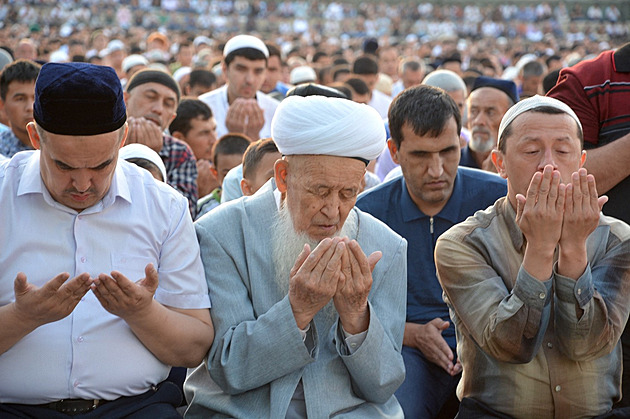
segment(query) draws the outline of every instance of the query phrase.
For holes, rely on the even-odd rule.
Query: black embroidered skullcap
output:
[[[124,125],[126,121],[126,111],[121,84],[115,70],[110,67],[78,62],[69,63],[47,63],[42,66],[35,84],[35,100],[33,106],[34,119],[39,126],[48,132],[61,135],[96,135],[115,131]]]
[[[164,71],[150,68],[147,68],[139,71],[133,75],[126,85],[126,91],[129,92],[134,88],[145,83],[158,83],[163,85],[176,92],[178,103],[180,99],[181,92],[178,84],[172,76]]]
[[[471,92],[479,88],[484,87],[491,87],[502,91],[509,96],[511,100],[515,103],[519,102],[519,97],[518,90],[516,85],[513,81],[507,80],[497,79],[485,76],[480,76],[475,79]]]

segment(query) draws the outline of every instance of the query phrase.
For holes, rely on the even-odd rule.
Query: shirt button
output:
[[[85,263],[86,261],[86,257],[81,257],[81,262]]]
[[[544,299],[546,298],[546,294],[544,293],[540,293],[539,296],[540,299]]]
[[[554,345],[550,342],[548,342],[547,345],[548,348],[552,348],[553,346]]]
[[[582,290],[580,289],[578,289],[577,292],[578,295],[581,295]]]
[[[357,346],[357,344],[355,343],[351,343],[351,345],[349,345],[353,348],[356,348]]]
[[[77,338],[77,342],[81,343],[84,342],[84,337],[80,336]]]
[[[78,380],[76,381],[74,381],[73,385],[75,388],[79,386],[79,384],[80,384]]]
[[[562,391],[561,390],[561,386],[559,385],[558,385],[555,387],[555,391],[558,392]]]

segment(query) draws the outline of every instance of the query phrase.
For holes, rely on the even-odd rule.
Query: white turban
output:
[[[280,152],[285,155],[328,155],[372,160],[379,156],[387,144],[384,123],[377,111],[368,105],[356,103],[350,100],[320,96],[290,96],[283,100],[278,107],[271,123],[271,134]]]
[[[563,102],[559,100],[549,97],[537,95],[520,101],[514,105],[504,114],[499,127],[497,148],[501,149],[501,144],[504,139],[502,138],[504,130],[512,123],[514,119],[520,115],[533,109],[545,106],[557,109],[569,115],[574,119],[581,130],[582,126],[579,119],[573,110]]]

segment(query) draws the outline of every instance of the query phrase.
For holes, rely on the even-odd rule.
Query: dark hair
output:
[[[341,74],[348,74],[352,73],[350,67],[346,64],[340,64],[332,67],[331,69],[333,81],[336,81],[337,77]]]
[[[545,70],[544,65],[537,61],[530,61],[522,67],[521,72],[521,77],[537,77],[542,76]]]
[[[282,58],[280,49],[276,44],[270,43],[265,43],[269,53],[269,57],[274,56],[278,57],[282,62]]]
[[[5,66],[0,75],[0,98],[4,101],[8,92],[10,83],[15,81],[24,82],[36,81],[42,66],[30,60],[20,59]]]
[[[518,116],[510,122],[504,129],[501,136],[498,141],[498,147],[500,152],[505,153],[506,151],[506,140],[512,133],[512,127],[514,120],[518,118]],[[550,115],[568,114],[562,110],[554,107],[545,105],[541,105],[525,112],[532,112],[545,114]],[[577,135],[580,142],[580,147],[583,148],[583,133],[580,125],[576,122]]]
[[[370,56],[364,55],[357,58],[354,62],[352,68],[352,72],[355,74],[367,75],[371,75],[378,74],[378,64],[376,60]]]
[[[278,153],[279,151],[274,141],[270,138],[266,138],[251,143],[247,148],[243,156],[243,178],[249,178],[252,173],[256,171],[264,155],[268,153]]]
[[[211,109],[207,104],[202,101],[195,98],[189,98],[182,99],[178,106],[175,119],[170,123],[169,128],[170,133],[181,132],[185,137],[192,127],[190,122],[191,120],[199,117],[203,120],[208,120],[213,116]]]
[[[240,48],[235,50],[231,52],[224,58],[224,62],[226,66],[229,66],[232,61],[233,61],[235,57],[240,56],[246,59],[251,60],[265,60],[267,63],[267,58],[264,53],[260,50],[255,48],[249,47]]]
[[[208,70],[204,69],[195,69],[190,72],[188,84],[189,88],[193,88],[195,86],[200,85],[204,87],[210,88],[217,80],[216,75],[212,72]]]
[[[129,159],[125,159],[125,160],[138,166],[150,172],[155,172],[159,174],[162,181],[164,181],[161,170],[156,164],[149,160],[144,158],[127,158]]]
[[[319,50],[321,51],[316,51],[313,55],[311,61],[313,63],[317,63],[321,57],[328,57],[328,55],[326,52]]]
[[[299,85],[292,88],[286,93],[286,97],[295,96],[311,96],[315,95],[329,97],[348,99],[347,95],[336,87],[322,85],[314,83],[305,83]]]
[[[390,136],[399,149],[403,140],[402,129],[405,124],[409,124],[415,134],[420,136],[427,135],[436,137],[441,134],[451,117],[455,118],[458,134],[461,134],[461,117],[458,106],[450,96],[442,89],[431,86],[421,85],[403,90],[392,102],[388,113]]]
[[[555,86],[557,82],[559,77],[560,69],[557,69],[550,72],[543,78],[543,83],[542,81],[543,88],[545,95]]]
[[[245,135],[236,133],[228,133],[217,140],[212,149],[212,160],[215,167],[217,167],[218,155],[244,154],[247,148],[251,143],[250,139]]]
[[[343,83],[350,87],[354,94],[355,93],[361,95],[369,94],[370,92],[369,88],[366,83],[362,79],[356,78],[351,78],[347,80]]]

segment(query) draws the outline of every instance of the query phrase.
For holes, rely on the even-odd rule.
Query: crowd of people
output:
[[[0,9],[0,201],[0,317],[0,377],[0,417],[260,417],[429,418],[630,417],[630,332],[624,332],[630,311],[630,217],[625,204],[630,193],[630,113],[626,86],[630,83],[628,25],[615,5],[465,5],[236,1],[75,1],[5,2]]]

